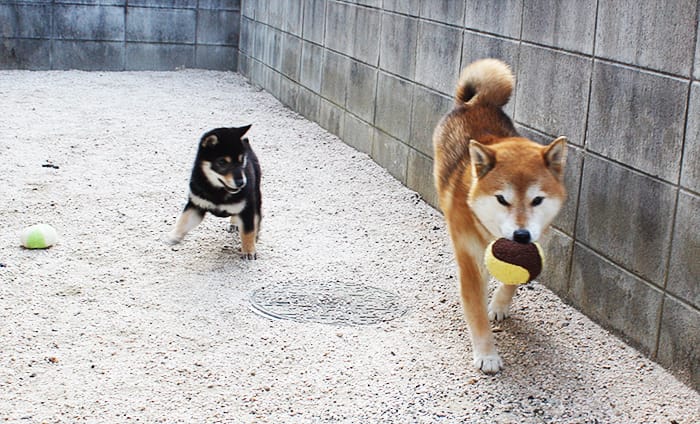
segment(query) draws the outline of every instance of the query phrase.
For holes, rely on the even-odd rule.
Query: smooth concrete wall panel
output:
[[[418,33],[418,20],[410,17],[389,13],[383,13],[381,24],[380,51],[379,68],[408,79],[414,79],[415,75],[416,61],[416,53]]]
[[[196,48],[196,55],[195,60],[197,68],[201,68],[213,70],[219,70],[224,71],[234,69],[238,69],[238,50],[236,47],[219,45],[198,45]]]
[[[128,15],[126,27],[126,41],[149,42],[178,43],[195,43],[196,11],[185,9],[169,9],[151,8],[131,7],[130,5],[128,11]]]
[[[379,49],[380,29],[381,15],[376,9],[372,9],[361,7],[357,7],[354,23],[353,51],[352,56],[357,59],[368,64],[376,67],[379,60]]]
[[[522,40],[558,48],[569,51],[589,54],[593,53],[594,34],[597,4],[597,0],[529,0],[523,9],[522,26]]]
[[[461,26],[464,18],[465,2],[450,0],[432,0],[430,1],[424,1],[420,2],[420,17],[430,20],[434,20],[442,23],[446,23],[452,25]]]
[[[599,1],[596,41],[596,56],[661,71],[689,77],[695,50],[694,36],[697,30],[697,0],[660,1],[656,0],[616,0],[616,1]]]
[[[679,195],[673,244],[667,288],[668,292],[680,298],[685,299],[694,307],[700,309],[700,231],[700,196],[682,191]]]
[[[403,183],[406,183],[406,175],[408,160],[409,148],[399,140],[387,134],[380,130],[375,130],[372,148],[371,157],[391,174],[395,178]]]
[[[302,40],[293,35],[288,33],[283,33],[282,38],[280,72],[291,80],[298,82],[300,78],[300,60],[302,53]]]
[[[688,382],[691,386],[696,388],[700,387],[700,348],[700,313],[695,309],[689,307],[676,299],[666,297],[662,317],[658,352],[657,354],[658,360],[665,364],[673,364],[683,380]]]
[[[321,90],[322,96],[339,106],[344,106],[347,87],[347,77],[349,76],[351,60],[347,57],[326,49],[324,56]]]
[[[543,282],[551,289],[561,297],[568,298],[570,267],[574,244],[573,238],[555,229],[551,229],[541,240],[541,244],[545,254],[546,263],[541,275],[536,280]]]
[[[417,16],[420,14],[421,6],[424,0],[383,0],[383,10],[390,11],[412,16]]]
[[[228,0],[199,0],[197,4],[199,9],[208,9],[222,11],[237,11],[240,13],[241,9],[241,5],[239,0],[234,1]]]
[[[156,8],[190,8],[192,9],[197,7],[198,0],[128,0],[128,5],[133,6],[144,6]]]
[[[416,65],[416,82],[443,93],[447,94],[453,92],[457,82],[459,74],[462,37],[461,31],[455,28],[425,21],[421,21],[418,26],[418,35]]]
[[[661,291],[599,256],[595,252],[577,243],[574,248],[569,296],[577,306],[583,309],[593,318],[622,335],[647,354],[653,353],[656,345],[658,323],[663,296]]]
[[[588,124],[588,146],[591,150],[645,172],[675,183],[679,177],[688,83],[675,78],[639,71],[626,67],[596,61],[594,68],[592,87],[590,113]]]
[[[560,212],[553,222],[554,226],[570,236],[573,236],[575,230],[576,216],[578,205],[578,197],[581,183],[580,178],[582,170],[584,158],[583,150],[572,145],[567,148],[566,166],[564,176],[564,180],[567,191],[567,199]],[[552,142],[550,138],[547,142]]]
[[[583,145],[587,104],[592,65],[590,59],[558,51],[532,46],[522,45],[517,71],[517,89],[515,111],[515,119],[520,122],[553,136],[566,135],[573,145]]]
[[[521,27],[523,4],[523,0],[501,0],[497,1],[489,0],[466,0],[465,19],[464,24],[465,28],[481,32],[493,34],[510,38],[519,38],[521,33]]]
[[[681,176],[681,185],[700,194],[700,83],[697,82],[692,84],[687,123],[686,128],[683,157]]]
[[[374,129],[371,125],[364,121],[349,113],[347,113],[345,117],[345,142],[359,151],[371,155]]]
[[[178,68],[193,68],[195,63],[195,50],[194,45],[191,46],[172,44],[129,43],[126,47],[126,60],[125,69],[130,70],[172,70]]]
[[[597,157],[589,156],[584,161],[578,220],[576,231],[577,241],[584,243],[613,261],[658,286],[663,287],[669,244],[671,240],[672,212],[675,205],[675,188],[670,185]]]
[[[414,190],[427,202],[431,204],[437,204],[438,200],[437,192],[433,183],[432,179],[424,177],[432,174],[433,164],[432,157],[423,154],[413,149],[409,149],[408,156],[408,161],[406,173],[406,184]]]
[[[57,5],[54,9],[54,37],[58,39],[72,40],[111,41],[123,41],[125,36],[124,23],[124,8],[115,6],[96,7],[83,5]]]
[[[340,3],[335,1],[328,1],[326,8],[326,26],[325,47],[332,50],[348,55],[352,55],[353,43],[353,35],[356,13],[356,6],[344,3]]]
[[[300,69],[300,83],[314,92],[319,93],[321,89],[322,67],[324,55],[323,54],[323,48],[310,42],[303,42]]]
[[[344,132],[345,114],[344,110],[336,105],[324,99],[321,99],[319,113],[319,125],[331,133],[339,137],[343,137]]]
[[[300,86],[297,102],[297,110],[301,115],[310,120],[315,122],[319,122],[319,117],[321,97],[317,93],[302,86]]]

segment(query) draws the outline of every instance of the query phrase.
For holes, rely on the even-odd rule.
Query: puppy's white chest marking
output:
[[[232,215],[238,215],[245,208],[246,204],[246,199],[239,202],[230,204],[215,204],[192,193],[190,193],[190,200],[197,206],[203,209],[211,211],[220,211],[228,213]]]

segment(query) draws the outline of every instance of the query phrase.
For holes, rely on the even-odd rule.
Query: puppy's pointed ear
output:
[[[562,179],[566,162],[567,146],[567,138],[562,136],[554,140],[547,146],[543,149],[543,156],[547,167],[557,178]]]
[[[219,141],[217,136],[213,134],[203,137],[203,138],[201,142],[201,146],[205,148],[212,146],[215,146]]]
[[[246,133],[252,126],[252,124],[246,126],[235,128],[236,133],[237,133],[239,138],[242,138]]]
[[[469,143],[469,152],[472,171],[472,175],[476,178],[481,178],[489,172],[495,165],[495,152],[487,146],[483,145],[477,141],[472,139]]]

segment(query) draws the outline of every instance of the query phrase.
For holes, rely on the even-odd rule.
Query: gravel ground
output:
[[[511,318],[497,329],[496,338],[507,368],[498,375],[485,376],[472,369],[468,331],[459,304],[456,271],[442,217],[368,158],[283,106],[236,74],[205,71],[110,73],[0,71],[0,217],[0,422],[97,422],[430,423],[493,422],[516,423],[692,423],[700,416],[700,395],[570,307],[537,282],[520,289]],[[249,134],[263,166],[263,223],[257,261],[243,261],[235,254],[239,239],[227,232],[227,220],[209,216],[176,247],[161,243],[185,203],[187,183],[199,135],[216,126],[254,124]],[[272,319],[253,312],[248,297],[258,288],[325,284],[369,286],[395,293],[405,314],[393,320],[370,325],[335,325]],[[32,251],[20,248],[18,234],[26,225],[48,222],[59,231],[60,242],[50,250]]]

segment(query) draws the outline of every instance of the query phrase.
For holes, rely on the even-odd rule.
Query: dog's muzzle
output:
[[[219,179],[219,181],[227,192],[233,194],[237,194],[242,191],[242,190],[247,184],[247,180],[244,178],[239,186],[232,187],[227,184],[221,179]]]

